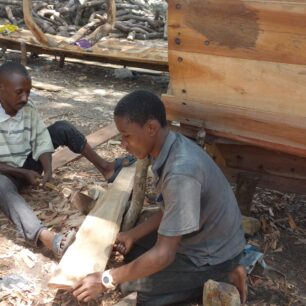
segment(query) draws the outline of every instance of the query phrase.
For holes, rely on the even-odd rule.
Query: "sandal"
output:
[[[56,233],[53,240],[52,245],[52,250],[55,257],[59,259],[60,258],[64,255],[65,252],[68,248],[74,241],[76,236],[76,232],[72,230],[73,231],[70,231],[64,235],[60,233]]]
[[[108,179],[107,180],[108,183],[113,183],[119,173],[123,167],[127,167],[133,164],[136,160],[135,156],[129,155],[128,156],[121,158],[117,158],[115,159],[114,172],[112,176]]]

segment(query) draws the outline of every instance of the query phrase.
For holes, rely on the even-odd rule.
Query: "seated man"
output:
[[[157,201],[161,208],[159,212],[129,231],[119,233],[115,248],[125,256],[126,264],[113,269],[88,275],[75,286],[73,293],[80,301],[88,301],[99,293],[119,285],[125,293],[137,291],[137,305],[163,305],[176,304],[202,295],[203,285],[208,279],[231,282],[238,288],[243,304],[246,298],[246,270],[238,264],[245,244],[244,234],[241,223],[241,215],[233,191],[223,174],[206,152],[196,144],[180,134],[168,130],[164,106],[158,97],[148,91],[136,91],[124,97],[117,105],[114,112],[116,125],[122,136],[122,146],[141,160],[149,155],[152,159],[152,165],[157,193]]]
[[[35,186],[49,181],[52,176],[51,155],[55,148],[64,145],[74,152],[81,154],[96,166],[106,179],[112,181],[121,168],[130,164],[134,160],[130,156],[124,159],[118,159],[114,162],[108,162],[102,159],[88,144],[85,137],[73,126],[67,122],[63,121],[56,122],[47,129],[38,114],[32,103],[28,101],[31,88],[31,79],[25,67],[18,63],[8,62],[0,66],[0,209],[15,225],[19,233],[29,242],[36,245],[40,242],[49,249],[51,249],[57,257],[61,256],[74,238],[73,232],[66,236],[49,231],[38,219],[30,207],[19,193],[20,188],[26,185],[31,185]]]

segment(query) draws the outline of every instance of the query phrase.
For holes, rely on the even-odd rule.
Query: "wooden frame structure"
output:
[[[168,16],[169,66],[171,85],[167,94],[163,96],[169,119],[180,123],[182,130],[190,136],[200,130],[206,132],[207,149],[231,180],[236,178],[239,172],[257,174],[257,184],[285,191],[305,192],[306,174],[306,57],[304,52],[306,44],[306,0],[291,1],[233,0],[170,0]]]

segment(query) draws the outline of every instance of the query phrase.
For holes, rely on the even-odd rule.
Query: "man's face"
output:
[[[15,116],[18,111],[27,104],[31,88],[31,79],[17,73],[13,73],[5,77],[0,78],[0,101],[2,106],[5,110],[7,114],[11,116]]]
[[[140,126],[140,125],[134,122],[129,121],[128,118],[115,116],[114,120],[118,129],[122,136],[121,144],[128,152],[132,154],[139,159],[142,159],[148,156],[152,151],[154,147],[156,136],[156,131],[154,131],[154,126],[152,130],[152,122],[148,121],[144,126]]]

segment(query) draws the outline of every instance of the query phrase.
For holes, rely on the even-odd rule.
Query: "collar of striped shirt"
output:
[[[0,102],[0,122],[4,122],[8,120],[12,120],[19,121],[22,117],[23,108],[17,112],[17,114],[13,117],[12,117],[6,113],[4,109],[1,104]]]

